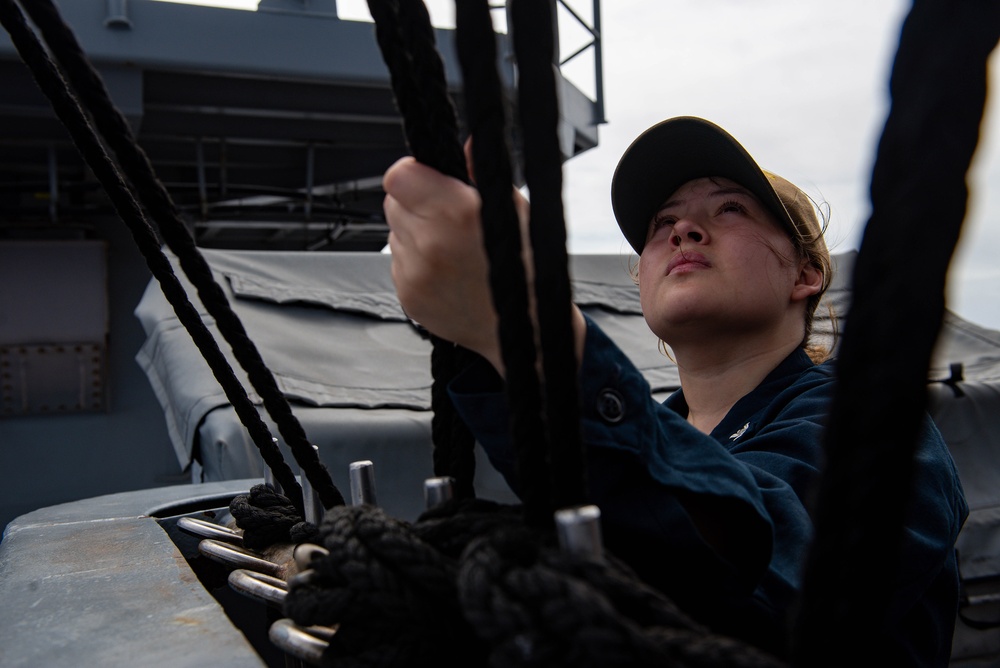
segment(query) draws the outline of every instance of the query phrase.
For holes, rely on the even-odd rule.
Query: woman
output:
[[[684,117],[667,120],[642,133],[621,158],[612,183],[613,211],[626,238],[639,255],[638,282],[644,317],[651,330],[672,349],[683,388],[661,404],[653,400],[644,378],[609,339],[574,307],[573,326],[580,369],[583,434],[587,452],[590,499],[601,508],[605,545],[704,624],[784,656],[789,622],[813,528],[807,505],[820,473],[823,424],[833,392],[833,365],[815,363],[807,353],[813,313],[830,280],[830,261],[810,198],[786,180],[763,171],[737,141],[720,128],[702,119]],[[450,387],[457,408],[495,465],[517,491],[513,451],[509,443],[496,315],[491,305],[475,190],[405,158],[389,169],[384,180],[395,282],[401,303],[411,316],[435,334],[481,354],[487,361],[464,372]],[[906,553],[887,630],[900,665],[947,666],[959,591],[954,543],[968,511],[953,463],[938,432],[929,419],[918,454],[917,488],[906,528]]]

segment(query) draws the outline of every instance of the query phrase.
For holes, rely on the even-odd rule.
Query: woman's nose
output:
[[[702,228],[693,221],[687,218],[683,218],[674,223],[673,229],[673,234],[671,237],[671,243],[675,246],[679,246],[686,241],[696,243],[701,243],[705,238],[705,234]]]

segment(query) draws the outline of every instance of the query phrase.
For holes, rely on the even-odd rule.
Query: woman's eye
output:
[[[659,230],[664,227],[668,227],[674,225],[674,219],[670,217],[657,217],[653,219],[651,227],[653,231]]]
[[[747,209],[742,203],[734,200],[730,200],[722,204],[719,209],[719,213],[728,213],[732,212],[741,213],[746,213]]]

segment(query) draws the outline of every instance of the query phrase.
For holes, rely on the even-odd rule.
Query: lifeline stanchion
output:
[[[600,509],[594,505],[586,505],[578,507],[558,510],[555,514],[555,520],[558,538],[560,546],[565,552],[577,555],[588,555],[594,557],[601,557],[603,553],[603,544],[600,523]]]
[[[305,521],[314,525],[318,526],[322,520],[325,510],[319,495],[303,471],[301,478],[301,482],[303,491],[303,500],[305,512],[304,517]],[[315,445],[311,446],[318,455],[319,448]]]
[[[261,456],[263,467],[263,473],[264,483],[272,488],[275,493],[280,494],[285,494],[280,483],[276,478],[270,466],[263,460],[263,456]],[[278,446],[278,440],[276,437],[272,437],[272,441],[276,449]]]
[[[451,500],[454,496],[454,478],[447,476],[442,477],[435,477],[425,480],[424,487],[425,509],[429,510],[439,506]]]
[[[349,473],[352,505],[359,505],[364,504],[377,505],[373,462],[369,460],[352,462],[349,466]]]

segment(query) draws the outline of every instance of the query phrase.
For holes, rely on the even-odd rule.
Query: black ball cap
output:
[[[620,160],[612,181],[612,203],[614,214],[625,237],[637,254],[641,254],[651,219],[661,204],[682,185],[694,179],[708,177],[723,177],[738,183],[756,196],[762,203],[792,235],[796,235],[796,227],[767,175],[738,141],[718,125],[701,118],[686,116],[668,119],[649,128],[633,141]]]

